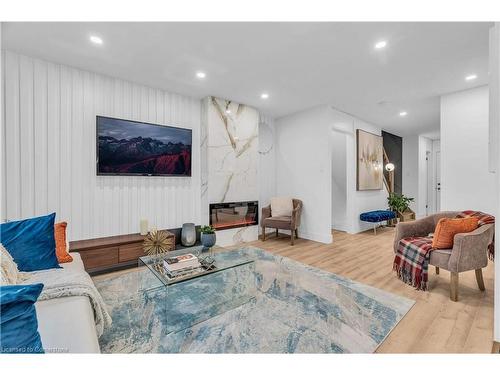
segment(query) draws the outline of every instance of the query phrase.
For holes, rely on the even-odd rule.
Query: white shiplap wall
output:
[[[2,119],[4,128],[3,146],[4,152],[2,217],[11,220],[56,212],[58,220],[68,220],[69,238],[73,240],[128,233],[138,232],[140,218],[147,218],[151,224],[161,228],[176,227],[185,222],[200,223],[200,100],[178,95],[133,83],[32,58],[6,51],[2,54],[4,74],[4,115]],[[96,128],[95,115],[101,115],[182,127],[193,129],[192,177],[130,177],[96,176]]]

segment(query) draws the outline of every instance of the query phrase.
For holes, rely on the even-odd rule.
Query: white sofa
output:
[[[100,349],[97,336],[93,309],[88,297],[80,296],[73,296],[40,301],[35,304],[42,343],[46,353],[62,352],[77,353],[100,353]],[[85,272],[83,263],[78,253],[70,253],[74,260],[69,263],[62,263],[61,267]]]

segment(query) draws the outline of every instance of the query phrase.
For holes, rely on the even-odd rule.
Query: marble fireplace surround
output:
[[[209,204],[233,202],[258,201],[259,197],[258,166],[259,162],[258,146],[259,114],[257,110],[246,105],[211,96],[202,100],[201,127],[201,186],[202,224],[209,224]],[[221,246],[227,246],[257,240],[258,236],[258,225],[254,225],[217,231],[217,243]]]

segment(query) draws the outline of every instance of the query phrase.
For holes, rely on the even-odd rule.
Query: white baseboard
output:
[[[331,244],[332,242],[332,234],[330,233],[325,233],[325,234],[317,232],[304,232],[299,229],[298,233],[298,237],[300,238],[309,240],[326,244]],[[272,236],[268,238],[271,238],[275,233],[275,229],[271,230],[273,231],[266,230],[266,236]],[[285,234],[289,236],[291,231],[287,230],[279,230],[279,233],[281,233]]]
[[[321,233],[301,232],[299,229],[299,238],[301,238],[326,244],[331,244],[333,240],[332,235],[331,233]]]

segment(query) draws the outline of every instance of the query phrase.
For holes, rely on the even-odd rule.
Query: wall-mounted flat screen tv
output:
[[[191,176],[191,164],[192,130],[181,128],[120,119],[100,116],[96,116],[97,136],[97,175],[177,176]]]

